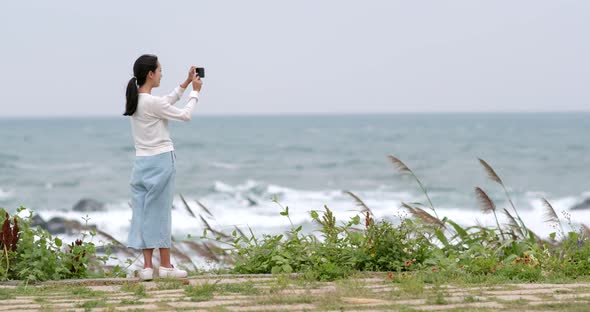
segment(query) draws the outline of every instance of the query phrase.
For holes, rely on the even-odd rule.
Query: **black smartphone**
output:
[[[196,69],[196,73],[200,78],[204,78],[205,76],[205,69],[202,67],[197,67]]]

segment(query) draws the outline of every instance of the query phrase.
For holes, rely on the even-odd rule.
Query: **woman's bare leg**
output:
[[[162,267],[171,268],[172,266],[170,262],[170,248],[161,248],[159,249],[160,255],[160,266]]]
[[[152,260],[153,250],[155,249],[143,249],[144,263],[144,268],[153,268]]]

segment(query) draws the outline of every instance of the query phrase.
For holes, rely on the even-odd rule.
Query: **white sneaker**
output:
[[[187,277],[187,272],[184,270],[179,269],[172,267],[173,268],[159,267],[159,277],[162,278],[183,278]]]
[[[151,268],[145,268],[141,270],[140,270],[138,275],[140,279],[145,281],[152,280],[153,278],[153,269]]]

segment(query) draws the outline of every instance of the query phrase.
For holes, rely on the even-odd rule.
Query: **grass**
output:
[[[99,300],[93,300],[87,301],[83,303],[76,305],[77,307],[86,309],[85,310],[85,311],[89,311],[93,309],[93,308],[102,307],[106,307],[107,305],[106,301],[105,299],[101,299]]]
[[[202,301],[208,301],[213,299],[214,294],[218,284],[212,284],[207,282],[202,284],[196,285],[190,285],[185,287],[185,294],[191,299],[189,300],[199,302]]]
[[[193,301],[207,301],[213,299],[215,294],[232,294],[249,295],[254,296],[259,294],[262,292],[255,286],[254,282],[250,281],[241,283],[220,283],[218,281],[214,283],[207,282],[202,284],[186,286],[184,289],[187,296]]]
[[[287,288],[291,282],[292,280],[290,276],[282,274],[278,274],[276,278],[274,283],[270,283],[271,287],[268,291],[272,294],[277,293]]]
[[[144,285],[140,283],[124,283],[120,288],[121,291],[126,292],[130,292],[134,294],[135,296],[143,298],[143,297],[147,297],[147,296]]]
[[[88,298],[101,297],[105,295],[105,293],[101,291],[94,291],[89,288],[80,286],[81,287],[73,287],[68,290],[69,293],[77,297],[78,298]]]
[[[133,305],[140,304],[142,303],[140,299],[122,299],[121,302],[122,305]]]
[[[375,274],[359,274],[352,278],[347,278],[331,282],[308,282],[299,278],[287,275],[277,275],[274,281],[257,281],[253,279],[244,282],[232,283],[223,283],[219,280],[215,281],[199,280],[202,284],[181,287],[188,298],[163,298],[155,303],[163,310],[174,310],[175,302],[188,300],[196,302],[214,300],[216,295],[227,294],[237,294],[249,296],[240,306],[258,306],[312,304],[316,311],[379,310],[416,311],[417,304],[401,304],[400,300],[419,300],[426,305],[470,305],[448,309],[448,311],[508,311],[526,309],[532,311],[586,311],[582,308],[590,304],[590,298],[584,297],[563,300],[559,303],[549,303],[558,300],[552,297],[558,294],[590,294],[590,286],[575,287],[565,284],[554,284],[550,287],[563,289],[555,289],[547,293],[533,294],[547,304],[531,305],[529,300],[504,300],[500,296],[486,293],[495,290],[512,290],[521,289],[525,294],[527,289],[511,284],[470,284],[464,289],[464,277],[457,276],[443,283],[441,279],[415,274],[410,277],[394,283],[383,272],[381,281],[377,279]],[[42,305],[42,311],[60,310],[53,307],[53,300],[71,299],[72,302],[78,301],[75,307],[88,311],[95,309],[113,310],[120,306],[127,306],[131,309],[142,303],[142,298],[153,292],[157,293],[161,287],[147,289],[143,283],[127,283],[112,292],[95,291],[87,287],[62,285],[27,287],[26,293],[19,293],[22,287],[0,289],[0,295],[7,299],[17,299],[23,296],[33,296],[29,300]],[[502,309],[478,308],[472,305],[482,302],[495,302],[503,305]],[[135,298],[125,298],[113,303],[107,303],[108,297],[130,294],[134,294]],[[217,306],[209,308],[210,311],[228,311],[228,307]],[[389,286],[394,291],[381,291],[383,285]],[[179,286],[174,283],[162,282],[162,284]],[[373,281],[365,280],[372,276]],[[578,282],[574,278],[569,282]],[[297,293],[289,292],[297,289]],[[374,289],[370,286],[380,286]],[[220,300],[219,305],[225,304]]]
[[[15,297],[15,292],[13,289],[9,288],[0,288],[0,300],[14,299]]]
[[[260,289],[256,288],[254,283],[250,281],[246,282],[238,283],[230,283],[218,284],[217,289],[220,293],[235,293],[243,295],[256,295],[260,294]]]
[[[311,295],[309,291],[303,294],[291,295],[264,296],[258,298],[261,298],[255,301],[256,304],[264,305],[273,304],[291,304],[314,303],[314,301],[317,301],[317,298]]]
[[[446,304],[448,303],[447,298],[449,298],[450,294],[444,289],[439,286],[441,285],[435,285],[430,291],[426,302],[430,304],[434,304],[441,305]]]
[[[480,302],[479,301],[481,300],[477,297],[472,295],[469,295],[465,297],[464,298],[463,302],[468,303]]]
[[[180,280],[176,279],[168,278],[164,278],[166,279],[162,279],[156,280],[157,288],[159,290],[163,290],[180,289],[184,286],[184,282]]]

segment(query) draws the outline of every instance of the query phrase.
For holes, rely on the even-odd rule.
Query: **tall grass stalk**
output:
[[[428,194],[427,190],[420,180],[408,166],[399,159],[393,155],[389,155],[388,158],[395,167],[403,174],[408,174],[412,176],[418,184],[421,189],[425,195],[429,204],[430,208],[434,213],[436,218],[440,221],[440,219]]]
[[[492,167],[484,160],[478,157],[479,162],[484,168],[488,175],[489,179],[499,184],[502,188],[514,212],[520,228],[520,232],[522,233],[524,239],[528,233],[530,239],[534,239],[534,236],[532,235],[519,215],[517,210],[502,180]]]

